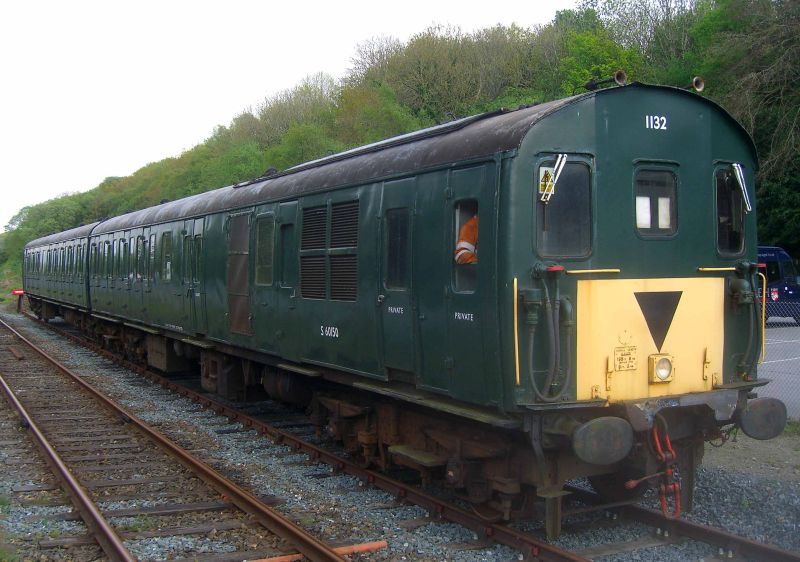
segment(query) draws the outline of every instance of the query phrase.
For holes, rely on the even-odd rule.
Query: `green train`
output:
[[[24,253],[24,287],[33,310],[45,320],[60,315],[110,348],[167,373],[198,369],[205,389],[237,400],[259,391],[309,409],[320,432],[339,440],[366,464],[385,469],[399,465],[417,470],[424,482],[441,478],[489,517],[529,516],[543,502],[548,535],[559,535],[565,482],[587,476],[601,495],[618,500],[656,483],[664,511],[674,516],[691,507],[694,474],[706,440],[724,438],[733,426],[760,440],[779,435],[787,418],[783,402],[754,396],[763,334],[757,278],[754,183],[758,157],[750,137],[728,113],[707,99],[684,89],[636,83],[597,90],[547,103],[477,115],[355,149],[241,183],[48,236],[27,244]]]

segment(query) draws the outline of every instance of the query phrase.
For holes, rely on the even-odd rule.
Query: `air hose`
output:
[[[547,281],[542,280],[544,295],[543,309],[548,341],[548,365],[544,388],[540,389],[537,383],[534,370],[536,321],[535,312],[529,312],[526,322],[529,326],[528,349],[529,363],[528,368],[531,385],[538,400],[544,402],[555,402],[561,399],[568,387],[571,368],[569,357],[571,349],[571,317],[567,331],[567,356],[563,379],[561,387],[556,394],[550,396],[550,390],[554,385],[560,369],[561,357],[560,314],[560,300],[557,284],[555,302],[551,302]]]

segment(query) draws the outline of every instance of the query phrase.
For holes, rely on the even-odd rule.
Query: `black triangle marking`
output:
[[[659,352],[660,352],[670,327],[682,294],[681,290],[673,292],[644,292],[634,293],[647,324],[654,342]]]

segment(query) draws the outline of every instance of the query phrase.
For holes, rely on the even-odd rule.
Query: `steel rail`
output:
[[[800,562],[800,554],[784,550],[740,536],[732,534],[717,528],[690,521],[684,518],[677,519],[664,516],[661,512],[635,505],[623,505],[612,508],[622,513],[623,517],[645,523],[651,526],[670,531],[671,534],[685,537],[716,546],[740,555],[754,559],[775,562]],[[596,504],[603,502],[598,495],[580,488],[570,487],[569,491],[583,502]]]
[[[213,487],[239,508],[252,515],[268,529],[289,542],[303,555],[316,562],[342,562],[346,560],[331,547],[320,541],[292,522],[261,502],[258,498],[235,484],[198,459],[188,453],[159,432],[125,409],[115,403],[94,387],[46,352],[41,349],[0,318],[0,323],[57,368],[73,380],[109,409],[117,413],[125,421],[136,427],[150,439]]]
[[[18,413],[22,423],[29,431],[34,441],[44,456],[48,464],[62,483],[63,489],[68,493],[74,506],[106,555],[115,562],[133,562],[137,560],[124,545],[123,541],[103,515],[98,507],[66,465],[39,428],[31,416],[16,397],[4,378],[0,374],[0,387],[5,395],[8,402]]]
[[[179,393],[209,408],[216,413],[227,417],[272,438],[277,443],[290,445],[294,450],[306,452],[312,459],[331,465],[334,469],[354,476],[393,495],[399,499],[421,506],[437,517],[459,524],[487,538],[518,550],[528,557],[547,562],[588,562],[587,558],[559,548],[533,536],[493,522],[488,522],[480,516],[443,501],[413,486],[407,485],[381,473],[363,468],[356,463],[340,457],[334,453],[307,442],[294,435],[239,411],[223,403],[208,397],[114,354],[81,337],[63,331],[46,324],[51,329],[168,389]],[[38,322],[42,321],[29,316]]]
[[[537,560],[549,561],[588,562],[585,558],[503,525],[485,521],[479,516],[443,501],[412,486],[407,485],[378,472],[363,468],[356,463],[340,457],[334,453],[307,442],[298,437],[219,402],[140,367],[136,367],[137,372],[149,379],[208,407],[216,412],[270,437],[277,443],[286,444],[298,451],[306,452],[312,459],[332,465],[335,469],[357,477],[368,484],[375,486],[399,498],[425,508],[437,517],[462,525],[486,537],[521,551],[524,555],[536,557]]]

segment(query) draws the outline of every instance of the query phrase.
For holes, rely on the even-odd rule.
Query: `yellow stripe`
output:
[[[514,324],[514,342],[515,364],[516,386],[520,385],[519,349],[518,342],[518,281],[515,276],[513,283],[513,300],[514,310],[513,314]]]
[[[584,270],[567,270],[566,273],[569,274],[587,274],[608,273],[619,273],[622,271],[619,269],[586,269]]]
[[[762,325],[762,329],[761,333],[762,337],[762,347],[761,356],[759,364],[764,362],[765,358],[765,331],[766,315],[765,311],[766,299],[766,290],[767,280],[764,274],[758,271],[758,274],[762,281]]]
[[[698,267],[696,271],[703,272],[732,272],[736,271],[736,267]]]

